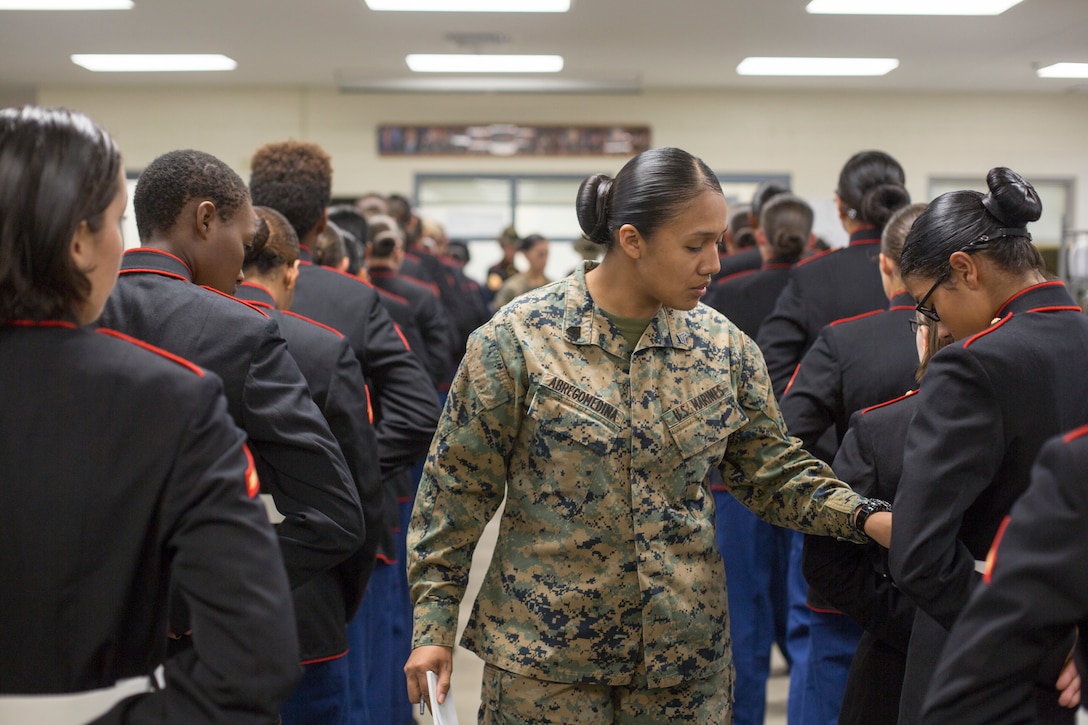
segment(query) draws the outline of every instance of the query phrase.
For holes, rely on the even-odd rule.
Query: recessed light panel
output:
[[[570,0],[365,0],[366,4],[371,10],[380,11],[452,12],[490,12],[499,13],[528,12],[551,13],[568,12],[570,8]]]
[[[999,15],[1023,0],[812,0],[806,8],[807,12],[814,14],[898,15],[951,15],[956,16]]]
[[[193,72],[226,71],[234,70],[237,64],[233,59],[223,55],[176,55],[165,54],[129,55],[107,54],[103,55],[89,54],[77,54],[71,56],[72,62],[91,71],[100,72]]]
[[[1037,75],[1042,78],[1088,78],[1088,63],[1060,62],[1041,68],[1037,70]]]
[[[793,57],[750,57],[743,60],[737,67],[737,74],[752,76],[882,76],[899,66],[899,60],[892,58],[815,58]]]
[[[409,67],[413,72],[440,73],[552,73],[561,71],[563,67],[563,57],[556,55],[517,55],[443,54],[432,55],[422,54],[410,54],[405,58]]]
[[[0,0],[0,10],[39,11],[71,11],[94,10],[127,10],[133,7],[133,0]]]

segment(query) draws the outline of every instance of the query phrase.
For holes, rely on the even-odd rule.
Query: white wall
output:
[[[249,155],[262,143],[289,138],[318,142],[334,157],[334,194],[352,195],[370,191],[412,193],[414,173],[615,173],[623,161],[613,157],[467,159],[378,157],[375,130],[380,123],[457,123],[468,122],[649,124],[654,146],[676,145],[697,154],[719,173],[790,173],[796,194],[818,201],[831,197],[841,165],[853,152],[868,148],[886,149],[905,166],[909,190],[916,199],[925,199],[930,175],[981,177],[993,166],[1008,165],[1028,177],[1076,177],[1075,221],[1088,228],[1088,190],[1079,181],[1088,171],[1088,94],[904,94],[710,91],[648,92],[638,96],[528,95],[351,95],[323,89],[271,88],[132,88],[42,87],[37,101],[45,105],[64,105],[86,111],[113,132],[124,151],[128,168],[140,168],[161,153],[175,148],[196,147],[225,159],[247,179]]]

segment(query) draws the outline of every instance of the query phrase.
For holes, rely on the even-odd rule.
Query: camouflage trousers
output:
[[[669,723],[712,725],[732,725],[732,693],[734,676],[732,666],[703,680],[688,681],[672,687],[652,688],[637,685],[619,686],[549,682],[515,674],[487,664],[484,671],[479,716],[479,725],[537,725],[549,723],[588,725],[655,725]]]

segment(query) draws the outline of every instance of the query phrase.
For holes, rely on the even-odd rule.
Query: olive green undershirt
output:
[[[626,344],[626,357],[629,358],[653,318],[628,318],[619,316],[602,309],[602,313],[614,324],[621,333],[625,340]]]

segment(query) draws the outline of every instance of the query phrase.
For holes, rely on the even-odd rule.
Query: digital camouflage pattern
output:
[[[715,543],[713,498],[705,482],[710,467],[717,466],[732,493],[756,514],[773,523],[808,532],[857,540],[848,520],[861,499],[786,435],[760,352],[730,321],[703,304],[690,311],[660,310],[627,360],[624,338],[588,296],[584,274],[596,264],[589,261],[572,276],[519,297],[473,334],[455,379],[424,470],[408,535],[410,589],[415,607],[413,645],[454,645],[459,605],[466,588],[473,549],[484,526],[507,496],[495,552],[461,644],[503,670],[544,680],[619,685],[630,683],[637,664],[645,671],[647,687],[668,687],[731,667],[724,569]]]
[[[705,679],[687,680],[671,687],[647,689],[643,672],[630,686],[559,683],[529,678],[484,665],[478,721],[482,725],[521,725],[547,723],[608,723],[618,725],[658,725],[662,723],[697,723],[701,725],[729,725],[732,721],[733,671],[728,669],[713,673]]]

